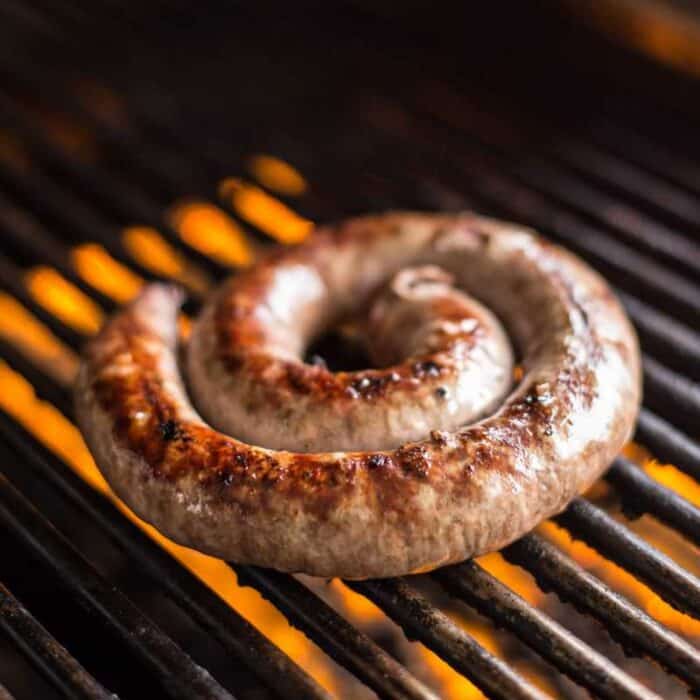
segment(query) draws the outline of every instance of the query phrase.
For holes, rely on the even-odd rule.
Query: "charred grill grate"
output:
[[[0,4],[0,286],[67,345],[68,365],[101,313],[115,309],[134,276],[177,278],[190,289],[192,312],[206,289],[228,272],[216,250],[182,228],[170,207],[185,196],[215,210],[227,246],[241,233],[254,249],[275,237],[290,241],[310,221],[386,207],[454,208],[468,206],[530,224],[587,258],[615,284],[640,334],[645,355],[645,402],[637,433],[639,443],[695,480],[699,480],[700,326],[700,150],[688,118],[676,112],[677,97],[697,86],[674,76],[667,101],[653,99],[634,83],[646,76],[662,92],[658,69],[575,33],[571,44],[600,66],[613,55],[623,64],[624,86],[572,63],[545,69],[537,52],[522,65],[483,57],[478,41],[463,60],[483,59],[466,77],[450,72],[451,54],[430,43],[410,22],[395,37],[386,21],[354,7],[331,19],[315,7],[317,27],[288,16],[271,26],[271,13],[211,6],[206,22],[178,3],[162,0],[145,12],[114,2],[18,2]],[[58,692],[80,698],[110,697],[106,687],[132,698],[148,692],[182,698],[328,697],[316,679],[204,584],[199,577],[70,469],[65,430],[53,441],[14,406],[20,398],[10,395],[0,402],[0,517],[5,555],[0,570],[0,621],[8,657],[18,650],[42,673],[36,677],[16,654],[0,670],[0,698]],[[540,698],[544,692],[507,662],[488,651],[435,601],[463,601],[549,663],[549,674],[563,674],[596,696],[615,699],[659,696],[543,609],[533,606],[478,562],[469,562],[417,579],[346,583],[396,623],[493,698]],[[541,534],[531,534],[504,550],[505,558],[606,629],[628,654],[647,658],[700,693],[700,653],[690,642],[590,573]],[[382,698],[428,698],[436,695],[376,639],[356,628],[301,579],[233,564],[239,583],[257,590],[326,653]],[[556,522],[641,581],[677,610],[700,619],[700,581],[687,567],[635,531],[632,521],[606,512],[605,504],[579,497]],[[695,545],[700,544],[700,509],[621,455],[605,478],[629,519],[648,513]],[[0,323],[3,368],[27,378],[38,395],[70,417],[70,368],[51,360],[44,336],[27,338]],[[311,183],[303,194],[248,174],[251,151],[277,154],[297,166]],[[75,251],[85,243],[97,244],[131,273],[111,288],[84,272]],[[542,35],[569,27],[563,19],[535,13]],[[122,565],[100,556],[84,530],[95,530]],[[529,70],[545,71],[546,90],[527,77]],[[422,36],[430,52],[405,43]],[[240,46],[226,55],[224,37]],[[76,620],[67,626],[58,607]],[[545,92],[560,87],[560,101]],[[320,80],[316,93],[305,84]]]

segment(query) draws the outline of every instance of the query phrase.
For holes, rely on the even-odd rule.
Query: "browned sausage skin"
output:
[[[491,412],[501,404],[511,386],[513,359],[509,340],[499,321],[486,308],[453,286],[451,276],[436,266],[409,267],[399,271],[371,304],[367,304],[368,292],[356,289],[352,278],[350,288],[340,289],[313,257],[304,265],[296,254],[287,261],[277,260],[233,279],[213,298],[194,326],[188,353],[188,374],[195,401],[211,425],[248,443],[278,449],[305,452],[391,449],[425,437],[435,428],[452,431]],[[343,312],[369,306],[366,334],[369,351],[384,367],[380,369],[333,373],[324,367],[305,364],[301,358],[313,335],[338,315],[338,298],[351,300],[343,305]]]
[[[391,449],[292,453],[251,446],[207,427],[190,405],[176,365],[176,318],[181,298],[170,286],[152,285],[129,307],[113,318],[88,348],[76,390],[77,417],[96,460],[115,490],[135,511],[177,541],[231,560],[324,576],[381,577],[428,569],[501,547],[560,509],[598,477],[631,434],[640,400],[639,352],[633,329],[604,281],[577,258],[519,227],[467,214],[449,216],[405,213],[357,219],[317,233],[309,244],[277,255],[256,269],[252,277],[286,266],[322,271],[323,304],[294,316],[311,324],[304,338],[369,298],[384,281],[405,267],[435,264],[453,276],[458,287],[474,294],[504,322],[522,357],[524,378],[494,415],[450,433],[437,424],[426,438]],[[231,315],[232,283],[204,311],[191,340],[189,374],[199,407],[208,416],[215,417],[218,395],[241,367],[230,360],[237,311]],[[246,301],[256,306],[255,286],[243,287]],[[382,398],[358,399],[368,406]],[[299,347],[288,360],[298,363]],[[284,288],[293,296],[295,283]]]

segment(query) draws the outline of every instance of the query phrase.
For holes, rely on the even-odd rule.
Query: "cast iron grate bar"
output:
[[[220,271],[220,267],[209,257],[185,243],[167,222],[160,205],[148,196],[144,190],[95,165],[81,161],[51,142],[38,126],[33,123],[33,116],[28,110],[23,110],[16,100],[4,92],[0,85],[0,120],[6,121],[14,132],[20,135],[31,156],[55,177],[72,182],[74,187],[94,198],[105,211],[125,225],[137,223],[158,229],[174,247],[193,259],[196,263],[214,274]]]
[[[23,270],[17,266],[8,258],[0,253],[0,286],[10,293],[26,307],[32,309],[33,313],[46,325],[50,327],[57,337],[73,348],[80,348],[84,340],[84,336],[63,323],[58,323],[53,315],[36,302],[25,286]]]
[[[31,614],[12,594],[4,585],[0,582],[0,625],[39,669],[55,686],[68,697],[78,700],[114,700],[115,696],[103,688]]]
[[[660,484],[650,477],[641,469],[625,458],[619,457],[604,477],[615,487],[621,499],[625,515],[630,518],[647,513],[655,517],[680,533],[696,545],[700,545],[700,509],[672,490]]]
[[[457,89],[443,84],[429,87],[432,99],[420,101],[415,99],[415,92],[405,98],[418,112],[430,115],[456,129],[464,129],[492,147],[506,154],[510,149],[517,158],[513,172],[520,172],[523,177],[597,220],[618,234],[654,248],[658,247],[683,264],[677,254],[684,249],[690,250],[692,259],[697,263],[698,247],[686,247],[697,238],[686,233],[685,227],[695,231],[700,221],[700,202],[691,194],[653,174],[655,167],[646,165],[652,172],[646,172],[629,160],[648,150],[655,154],[657,149],[633,139],[634,145],[624,153],[625,160],[613,152],[620,146],[612,147],[613,153],[606,152],[596,145],[596,128],[584,129],[582,135],[577,135],[548,118],[536,105],[519,104],[517,128],[503,116],[514,111],[515,105],[488,100],[477,105]],[[629,124],[617,128],[620,142],[629,141]],[[639,211],[654,205],[657,211],[653,216]],[[659,222],[659,218],[670,218],[675,223],[670,227]],[[601,190],[601,183],[615,190],[615,195]],[[626,203],[619,194],[634,199],[635,206]],[[533,142],[538,146],[536,152],[527,147]],[[677,227],[679,219],[685,225]],[[654,240],[658,234],[663,240]]]
[[[657,695],[643,686],[536,607],[531,605],[474,562],[470,561],[438,570],[431,575],[452,595],[465,602],[490,618],[498,625],[509,630],[575,681],[584,686],[596,696],[609,700],[658,699]]]
[[[584,541],[607,558],[623,567],[647,584],[675,608],[687,614],[700,618],[700,580],[617,521],[604,511],[582,498],[576,498],[565,511],[554,518],[575,537]]]
[[[522,679],[504,662],[494,657],[450,620],[446,615],[431,605],[425,597],[402,579],[386,579],[381,580],[358,582],[345,581],[346,585],[371,600],[402,628],[409,639],[420,641],[464,675],[473,678],[476,685],[491,697],[500,700],[542,700],[546,697],[541,691]]]
[[[643,408],[639,413],[635,436],[638,441],[661,459],[676,466],[696,480],[700,482],[700,445],[689,437],[677,429],[668,421],[648,410]]]
[[[623,150],[627,157],[639,163],[652,172],[658,173],[671,182],[678,183],[687,190],[700,196],[700,169],[696,163],[685,154],[673,153],[663,146],[652,142],[649,138],[635,132],[633,125],[627,124],[623,127],[607,120],[603,120],[591,128],[590,133],[591,137],[619,155]]]
[[[700,227],[700,206],[698,199],[672,184],[610,153],[605,152],[595,145],[586,143],[572,137],[556,142],[552,150],[552,155],[565,161],[584,174],[610,185],[632,197],[637,201],[647,207],[651,205],[667,216],[669,215],[681,224],[696,230]]]
[[[344,666],[375,691],[381,698],[434,699],[438,697],[419,682],[396,660],[348,622],[314,593],[292,576],[256,567],[231,564],[241,584],[252,586],[277,607],[292,623],[325,650],[339,663]],[[478,669],[469,674],[474,681],[478,683]]]
[[[620,642],[628,655],[643,653],[655,660],[687,683],[696,694],[700,689],[700,656],[697,649],[648,615],[587,571],[553,545],[537,534],[530,534],[505,548],[502,553],[507,560],[530,571],[543,591],[555,593],[564,602],[569,602],[578,610],[599,620],[612,637]]]
[[[684,325],[630,294],[618,290],[618,295],[633,320],[645,352],[662,360],[669,367],[695,380],[700,380],[700,333],[696,330]]]
[[[418,153],[421,159],[421,172],[428,166],[438,180],[503,211],[510,217],[528,224],[562,242],[591,262],[629,292],[647,288],[654,296],[655,305],[691,324],[700,323],[700,287],[602,230],[588,224],[578,216],[529,186],[527,182],[508,174],[511,169],[505,156],[494,154],[472,134],[470,139],[452,139],[450,158],[436,158],[434,143],[444,143],[444,133],[439,124],[426,123],[401,111],[403,121],[397,125],[376,114],[369,115],[367,122],[391,149],[383,161],[396,164],[406,162],[407,154]],[[472,175],[479,172],[478,179]],[[413,171],[419,167],[414,163]]]
[[[44,566],[49,569],[82,608],[101,622],[107,630],[118,638],[142,660],[158,680],[164,692],[170,697],[185,699],[231,699],[232,695],[222,687],[146,617],[110,583],[102,578],[74,547],[0,474],[0,520],[11,534],[25,545]]]

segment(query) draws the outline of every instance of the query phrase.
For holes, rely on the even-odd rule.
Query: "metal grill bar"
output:
[[[636,432],[636,439],[661,459],[673,464],[696,480],[700,482],[700,445],[675,428],[672,424],[648,410],[642,409],[639,414]]]
[[[628,654],[641,652],[646,654],[688,683],[695,693],[700,689],[700,659],[696,649],[604,584],[540,536],[532,533],[504,549],[503,554],[507,560],[530,571],[544,591],[554,591],[562,601],[571,603],[580,611],[598,619],[609,633],[622,644]]]
[[[430,604],[427,599],[402,579],[386,579],[373,581],[357,582],[345,581],[346,585],[370,599],[398,624],[402,627],[409,638],[419,640],[439,655],[458,671],[469,678],[490,697],[500,700],[542,700],[547,696],[515,674],[509,666],[493,656],[459,628],[443,613]]]
[[[451,594],[470,605],[513,633],[562,671],[600,697],[610,700],[658,699],[657,695],[645,688],[544,613],[529,604],[474,562],[470,561],[438,570],[431,575]]]
[[[670,264],[683,270],[692,275],[700,273],[700,249],[690,240],[649,219],[641,213],[593,189],[562,169],[541,160],[527,159],[523,165],[515,167],[514,171],[521,179],[550,197],[555,199],[574,211],[578,211],[620,234],[631,243],[646,250]]]
[[[275,604],[295,626],[301,629],[335,659],[362,680],[382,697],[433,700],[438,697],[407,672],[405,668],[363,634],[356,629],[309,589],[291,576],[250,566],[232,565],[242,584],[253,586],[266,598]]]
[[[102,170],[81,161],[54,145],[33,122],[33,115],[24,109],[0,87],[0,108],[2,112],[0,118],[9,123],[13,131],[21,135],[32,156],[50,172],[73,183],[83,191],[88,192],[113,216],[117,217],[124,224],[138,223],[156,228],[181,252],[185,253],[199,265],[213,273],[219,272],[220,268],[212,259],[186,244],[168,224],[162,214],[162,207],[142,190],[114,175],[109,175]],[[90,120],[90,127],[94,128],[95,120]]]
[[[49,218],[62,229],[85,241],[96,240],[106,248],[113,257],[125,264],[137,267],[140,274],[147,274],[148,270],[139,265],[138,261],[132,260],[123,249],[119,241],[119,229],[103,219],[79,198],[59,189],[47,177],[36,172],[29,174],[21,174],[0,160],[0,181],[6,189],[32,209],[39,216]]]
[[[265,685],[283,695],[291,693],[298,697],[325,699],[329,695],[285,654],[164,550],[149,539],[146,534],[125,517],[109,502],[96,492],[53,454],[41,446],[33,447],[31,437],[0,411],[0,436],[24,462],[79,510],[106,532],[111,539],[136,562],[140,570],[161,587],[173,601],[216,638],[228,652],[245,663]],[[48,392],[51,399],[64,413],[69,414],[70,401],[64,392],[56,392],[55,387],[38,373],[25,366],[21,368],[24,375],[30,377],[35,388],[44,395]]]
[[[15,641],[36,666],[44,673],[56,687],[69,697],[85,700],[113,700],[114,696],[106,690],[66,651],[10,592],[4,585],[0,582],[0,625]]]
[[[0,519],[11,533],[28,547],[33,553],[54,575],[88,613],[98,618],[109,632],[113,633],[148,666],[168,696],[176,698],[198,699],[209,698],[230,699],[232,695],[219,685],[206,671],[195,664],[186,654],[109,583],[103,579],[93,568],[26,500],[4,477],[0,474]]]
[[[585,143],[572,136],[558,141],[551,150],[554,157],[559,158],[586,175],[608,184],[634,198],[641,204],[654,207],[665,214],[670,214],[683,225],[693,228],[700,226],[700,209],[697,199],[675,186],[610,153],[606,153],[595,145]]]
[[[643,347],[648,354],[663,360],[664,364],[696,380],[700,380],[700,333],[659,312],[650,305],[627,293],[618,291],[619,296],[627,311],[633,319]]]
[[[631,135],[629,122],[623,128],[611,125],[616,133],[615,144],[600,138],[600,125],[586,131],[586,137],[605,144],[606,150],[620,151],[620,144],[629,143],[623,158],[609,153],[554,124],[531,102],[518,105],[518,128],[506,123],[502,117],[515,107],[511,104],[487,105],[480,101],[478,108],[454,86],[441,84],[430,88],[431,99],[417,105],[413,94],[407,97],[419,112],[426,113],[456,129],[466,129],[472,134],[478,133],[480,141],[506,154],[508,144],[529,153],[528,146],[532,138],[545,154],[529,158],[514,167],[526,178],[542,185],[542,190],[556,194],[560,200],[604,223],[608,228],[654,249],[660,247],[684,266],[676,254],[686,247],[691,253],[691,259],[697,263],[697,248],[687,248],[688,239],[682,231],[675,231],[602,191],[599,186],[589,185],[580,179],[580,174],[595,182],[602,182],[631,196],[646,207],[653,205],[664,215],[670,214],[692,228],[700,224],[700,207],[693,196],[628,162],[641,155],[648,170],[654,171],[658,162],[658,149]],[[652,154],[655,159],[643,158],[644,154]],[[666,172],[667,179],[673,181],[674,176]],[[661,240],[656,240],[652,233],[657,234]],[[562,171],[562,163],[568,166]]]
[[[589,135],[597,141],[617,153],[624,150],[627,157],[634,160],[653,172],[660,174],[669,181],[678,183],[688,190],[700,195],[700,170],[694,162],[687,158],[685,154],[671,153],[667,149],[652,142],[646,137],[635,132],[633,125],[628,125],[624,128],[608,120],[604,120],[592,127]]]
[[[111,311],[117,307],[113,300],[87,284],[75,271],[70,261],[70,249],[53,236],[32,216],[14,205],[4,194],[0,193],[0,231],[4,238],[3,245],[13,249],[16,258],[21,251],[34,262],[45,264],[47,260],[68,280],[86,294],[94,297],[99,305]]]
[[[672,416],[676,425],[692,433],[696,432],[697,427],[700,423],[700,385],[690,382],[684,377],[665,367],[655,359],[644,356],[644,382],[645,394],[649,407],[663,415]]]
[[[700,509],[673,491],[661,485],[647,475],[638,467],[624,458],[618,458],[606,475],[606,479],[615,486],[622,501],[625,514],[629,517],[649,513],[684,535],[693,543],[700,546]]]
[[[463,137],[453,140],[457,158],[435,165],[441,181],[450,176],[447,182],[506,213],[543,231],[574,249],[625,287],[648,289],[654,295],[655,303],[670,314],[696,325],[700,322],[700,287],[677,275],[658,263],[600,230],[596,229],[523,183],[508,176],[508,163],[503,163],[504,155],[499,159],[478,143],[478,135],[469,134],[476,143],[466,142]],[[376,118],[371,118],[369,125],[383,132],[385,140],[390,137],[396,146],[391,153],[391,160],[405,161],[407,153],[418,152],[424,163],[435,163],[433,144],[441,142],[441,131],[427,123],[415,123],[401,110],[404,122],[387,124]],[[474,172],[479,172],[479,178],[471,177]]]
[[[694,576],[618,522],[606,513],[584,499],[578,497],[569,506],[565,512],[554,518],[575,536],[583,540],[602,554],[625,568],[650,586],[674,607],[683,612],[700,618],[700,581]]]

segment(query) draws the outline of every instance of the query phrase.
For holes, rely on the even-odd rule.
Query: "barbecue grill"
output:
[[[556,3],[493,3],[490,8],[431,11],[412,2],[397,15],[386,4],[278,7],[157,0],[142,8],[119,1],[5,0],[0,6],[0,527],[0,699],[69,697],[288,698],[412,698],[454,697],[531,698],[681,698],[700,693],[700,484],[700,243],[700,160],[694,80],[619,46],[565,15]],[[272,243],[296,244],[316,222],[387,208],[470,209],[531,225],[588,260],[613,283],[637,328],[644,353],[645,398],[635,439],[600,484],[555,519],[498,554],[400,581],[325,582],[216,561],[167,542],[109,494],[71,421],[70,386],[80,347],[108,313],[133,296],[145,278],[176,279],[189,290],[182,331],[207,290]],[[318,346],[332,364],[354,362],[337,337]]]

